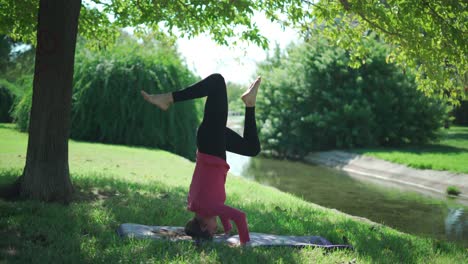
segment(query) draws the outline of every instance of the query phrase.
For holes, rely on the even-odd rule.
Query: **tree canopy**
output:
[[[135,27],[137,33],[144,32],[148,30],[159,32],[162,28],[173,33],[177,33],[181,36],[194,36],[203,32],[209,32],[214,40],[221,44],[227,44],[231,41],[244,40],[251,41],[263,47],[267,47],[267,40],[259,34],[259,28],[251,20],[255,10],[259,10],[266,7],[265,3],[247,0],[234,1],[230,0],[212,2],[202,1],[168,1],[138,0],[89,0],[82,3],[79,25],[79,34],[89,39],[97,40],[104,44],[113,42],[118,35],[121,27]],[[19,39],[31,43],[35,43],[38,4],[39,0],[22,0],[16,1],[0,0],[0,4],[3,8],[0,12],[0,32],[8,35],[15,39]],[[283,6],[282,1],[272,1],[268,5],[271,10]]]
[[[357,67],[364,63],[369,52],[363,43],[371,31],[375,32],[388,43],[393,45],[393,52],[386,58],[390,62],[396,62],[407,69],[416,70],[419,86],[427,93],[458,99],[465,97],[468,89],[467,58],[468,43],[466,39],[468,31],[468,3],[464,1],[448,0],[441,1],[417,0],[373,1],[353,0],[289,0],[285,1],[273,0],[252,1],[248,0],[231,0],[211,1],[189,0],[167,1],[143,0],[89,0],[83,2],[80,15],[79,34],[91,40],[98,46],[114,42],[122,27],[135,27],[137,34],[149,30],[156,32],[163,30],[171,32],[179,36],[194,36],[203,32],[209,32],[213,39],[221,44],[229,44],[241,40],[250,41],[264,48],[268,47],[268,42],[252,19],[256,11],[264,13],[269,19],[291,26],[300,26],[305,37],[312,32],[311,29],[319,27],[333,43],[349,50],[351,54],[350,66]],[[0,0],[0,34],[6,34],[14,39],[18,39],[35,44],[38,0]]]
[[[415,70],[419,87],[428,94],[433,94],[450,98],[455,100],[466,97],[468,88],[467,59],[468,42],[466,38],[468,33],[468,5],[467,1],[445,0],[397,0],[393,1],[381,0],[377,1],[347,0],[322,0],[316,3],[306,0],[313,9],[312,14],[313,19],[303,26],[303,30],[307,31],[313,28],[322,27],[323,32],[338,45],[351,51],[352,59],[351,65],[357,67],[364,62],[369,51],[363,44],[363,39],[368,38],[371,31],[375,32],[387,43],[393,46],[392,52],[387,56],[387,61],[396,62],[405,68]]]

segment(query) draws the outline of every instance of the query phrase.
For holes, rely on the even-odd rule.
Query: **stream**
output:
[[[230,172],[235,175],[247,178],[292,194],[313,203],[329,208],[334,208],[345,213],[370,219],[375,222],[383,224],[404,232],[421,236],[451,241],[468,247],[468,207],[444,196],[421,193],[404,186],[393,185],[386,182],[375,182],[360,176],[327,167],[311,165],[300,162],[271,159],[260,157],[251,158],[227,152],[227,161],[231,167]]]

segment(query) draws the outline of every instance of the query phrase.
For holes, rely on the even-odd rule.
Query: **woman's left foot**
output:
[[[158,94],[150,95],[152,94],[147,94],[145,91],[141,90],[141,93],[144,99],[149,102],[155,105],[159,108],[165,111],[167,110],[173,101],[172,93]]]
[[[261,82],[261,77],[258,77],[251,85],[249,89],[243,94],[242,94],[241,98],[244,102],[246,106],[247,107],[251,107],[255,106],[257,92]]]

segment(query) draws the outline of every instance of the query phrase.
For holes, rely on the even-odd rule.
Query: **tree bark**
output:
[[[26,198],[67,203],[71,200],[73,188],[69,174],[68,155],[68,140],[69,136],[73,72],[78,21],[81,4],[81,0],[41,0],[39,6],[36,55],[35,62],[35,72],[34,76],[32,106],[30,115],[29,134],[26,163],[20,182],[20,195]]]

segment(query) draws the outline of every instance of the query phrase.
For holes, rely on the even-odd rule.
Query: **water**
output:
[[[386,182],[371,182],[366,178],[326,167],[309,165],[304,163],[255,157],[255,158],[244,157],[228,152],[227,160],[231,167],[230,173],[254,180],[265,185],[273,186],[280,190],[290,193],[309,201],[329,208],[333,208],[352,215],[364,217],[376,222],[381,223],[407,233],[452,241],[468,247],[468,207],[452,201],[445,197],[434,197],[434,195],[422,194],[403,186],[395,185],[391,186]]]

